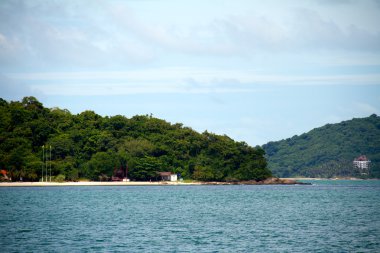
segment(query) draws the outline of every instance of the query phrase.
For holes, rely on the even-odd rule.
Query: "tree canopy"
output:
[[[157,172],[168,171],[175,173],[180,173],[183,178],[188,179],[225,181],[226,180],[258,180],[270,177],[271,173],[268,169],[263,149],[259,147],[252,147],[243,142],[237,142],[224,135],[217,135],[209,132],[199,133],[181,124],[172,124],[160,119],[147,115],[137,115],[131,118],[120,115],[103,117],[92,111],[85,111],[73,116],[68,110],[56,108],[45,108],[35,97],[26,97],[20,101],[13,101],[9,102],[0,98],[0,165],[1,169],[7,170],[13,180],[18,180],[21,176],[24,180],[37,181],[42,177],[43,160],[43,151],[52,148],[51,168],[53,176],[59,176],[68,180],[77,180],[83,178],[94,180],[110,178],[116,168],[128,166],[128,177],[133,180],[144,180],[155,179]]]
[[[266,151],[269,167],[276,176],[287,177],[302,176],[315,177],[360,176],[359,171],[354,169],[352,163],[355,158],[361,155],[366,155],[371,161],[370,177],[380,177],[380,117],[376,115],[371,115],[370,117],[353,119],[336,124],[329,124],[298,136],[275,142],[270,142],[263,146],[264,150]]]

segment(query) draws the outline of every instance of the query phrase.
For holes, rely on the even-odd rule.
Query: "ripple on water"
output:
[[[3,252],[34,252],[47,251],[72,252],[209,252],[380,252],[380,181],[341,182],[337,181],[322,181],[310,186],[189,186],[167,187],[68,187],[46,188],[0,188],[0,210],[2,214],[0,246]]]

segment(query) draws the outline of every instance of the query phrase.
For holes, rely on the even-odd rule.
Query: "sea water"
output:
[[[314,185],[271,185],[191,186],[99,186],[0,188],[0,252],[7,252],[380,252],[380,181],[312,181]]]

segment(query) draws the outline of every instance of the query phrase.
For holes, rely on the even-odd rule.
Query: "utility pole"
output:
[[[42,167],[42,178],[41,182],[43,182],[43,177],[44,163],[45,163],[44,160],[44,144],[42,147],[43,152],[42,153],[42,159],[43,157],[42,162],[43,160]]]
[[[50,183],[51,181],[51,152],[52,148],[50,144]]]
[[[45,162],[45,173],[46,171],[45,176],[46,174],[45,178],[45,182],[48,182],[48,178],[47,165],[48,157],[47,156],[48,152],[47,148],[48,150],[48,146],[46,147]]]

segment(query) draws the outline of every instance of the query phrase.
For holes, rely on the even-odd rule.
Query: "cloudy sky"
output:
[[[200,132],[207,130],[219,134],[226,134],[239,141],[244,141],[251,145],[260,145],[272,140],[287,138],[326,124],[380,113],[380,1],[372,0],[351,1],[347,0],[264,1],[244,0],[196,0],[188,1],[166,0],[55,1],[49,0],[0,0],[0,97],[9,100],[19,100],[26,96],[35,96],[47,107],[57,107],[69,109],[74,114],[90,109],[102,115],[124,115],[128,117],[138,114],[150,114],[173,123],[180,122]]]

